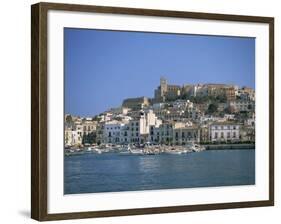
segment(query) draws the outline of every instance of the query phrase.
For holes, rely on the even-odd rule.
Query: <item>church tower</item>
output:
[[[167,91],[168,89],[168,85],[167,80],[163,77],[161,77],[160,80],[160,87],[161,97],[163,97]]]

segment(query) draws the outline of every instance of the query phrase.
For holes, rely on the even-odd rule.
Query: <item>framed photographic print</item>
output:
[[[274,18],[266,17],[231,15],[145,9],[47,3],[32,4],[32,66],[32,165],[32,218],[42,221],[51,220],[177,212],[247,207],[270,206],[274,205]]]

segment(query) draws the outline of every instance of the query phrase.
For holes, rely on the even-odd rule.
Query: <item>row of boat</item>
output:
[[[143,148],[130,148],[129,146],[128,152],[130,152],[132,154],[138,154],[151,155],[164,153],[167,154],[181,154],[193,152],[197,152],[205,150],[205,147],[192,143],[194,144],[192,144],[185,146],[147,146]]]
[[[146,155],[169,154],[178,154],[176,155],[183,154],[193,152],[199,152],[205,150],[205,147],[198,144],[192,143],[190,143],[190,144],[182,146],[178,146],[156,145],[152,145],[148,144],[140,145],[110,145],[92,146],[84,148],[74,148],[66,149],[65,154],[68,155],[72,155],[88,153],[102,154],[103,153],[119,153],[123,155]]]

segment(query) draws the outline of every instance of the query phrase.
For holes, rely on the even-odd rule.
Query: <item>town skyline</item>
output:
[[[94,114],[82,115],[78,114],[68,113],[65,112],[65,114],[70,114],[68,115],[76,116],[84,118],[89,117],[94,117],[111,110],[111,109],[124,107],[123,102],[127,99],[146,98],[153,101],[154,97],[155,97],[154,92],[159,86],[160,88],[159,82],[151,92],[153,93],[149,96],[143,95],[129,97],[127,98],[121,99],[120,103],[118,105],[114,105],[105,109],[105,110],[98,112],[100,113]],[[199,86],[216,85],[223,85],[232,86],[236,86],[239,88],[243,87],[247,87],[248,88],[247,86],[239,86],[234,84],[220,83],[188,83],[182,84],[172,83],[173,85],[177,85],[183,88],[183,87],[187,85],[195,86]],[[160,80],[166,77],[163,76],[158,79]],[[254,88],[251,89],[255,90]],[[174,101],[173,99],[172,101]],[[153,102],[152,103],[153,105]]]
[[[225,37],[194,35],[161,34],[149,33],[108,31],[73,29],[65,29],[65,113],[82,116],[94,116],[110,108],[120,106],[125,98],[145,96],[151,98],[154,94],[154,90],[159,84],[159,79],[162,75],[167,78],[169,82],[176,85],[217,83],[251,87],[255,90],[255,43],[254,38]]]

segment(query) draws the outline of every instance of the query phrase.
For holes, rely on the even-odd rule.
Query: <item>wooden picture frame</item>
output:
[[[31,50],[31,57],[32,61],[31,66],[31,127],[32,142],[31,153],[31,187],[31,218],[41,221],[67,219],[73,219],[118,216],[164,213],[222,209],[270,206],[274,206],[274,18],[268,17],[231,15],[204,13],[176,11],[170,11],[146,9],[110,7],[83,5],[48,3],[39,3],[31,6],[31,37],[32,41]],[[227,21],[256,23],[269,24],[269,30],[269,109],[269,183],[268,200],[247,201],[239,202],[192,205],[140,208],[136,208],[112,210],[58,213],[52,214],[48,214],[48,136],[47,132],[48,120],[47,116],[48,108],[48,101],[47,97],[48,89],[48,74],[47,70],[48,66],[48,57],[47,53],[48,45],[48,35],[47,30],[48,22],[47,15],[50,10],[58,10],[70,12],[81,12],[94,13],[117,14],[173,18],[188,18],[217,21]]]

